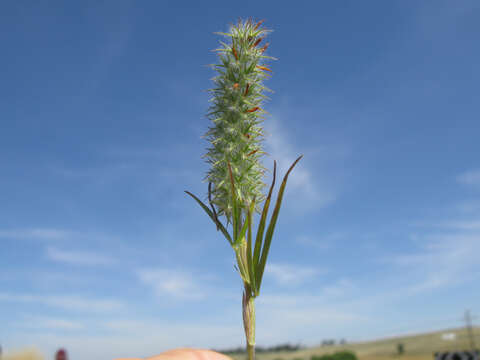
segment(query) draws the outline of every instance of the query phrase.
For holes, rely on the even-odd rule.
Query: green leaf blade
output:
[[[258,273],[258,265],[260,257],[260,253],[262,244],[264,231],[270,203],[273,190],[275,184],[276,176],[276,161],[274,161],[274,166],[272,183],[270,187],[268,195],[265,201],[257,233],[255,242],[255,246],[253,258],[253,265],[256,271],[254,272]],[[255,287],[254,289],[255,293],[259,293],[259,288]],[[258,280],[254,283],[258,284]]]
[[[238,236],[238,238],[235,243],[236,246],[238,246],[242,240],[243,239],[245,238],[245,235],[247,231],[248,225],[248,219],[247,217]]]
[[[188,191],[184,191],[189,195],[202,207],[212,220],[222,232],[231,245],[233,245],[233,242],[230,235],[224,226],[220,222],[216,220],[211,210],[197,197]]]
[[[278,193],[276,204],[265,236],[265,241],[262,252],[259,265],[259,271],[257,277],[258,290],[260,289],[267,258],[269,252],[270,246],[272,239],[274,230],[279,213],[284,192],[288,178],[290,173],[298,162],[303,156],[302,155],[296,159],[289,169],[285,175]]]

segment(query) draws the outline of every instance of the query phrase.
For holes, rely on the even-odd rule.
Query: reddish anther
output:
[[[257,65],[256,67],[261,70],[265,70],[271,72],[273,71],[267,67],[263,66],[261,66]]]
[[[266,50],[270,43],[268,43],[262,47],[260,51],[261,51],[262,54],[265,50]]]
[[[248,93],[249,88],[249,84],[247,82],[246,88],[244,94],[245,97]]]
[[[254,112],[260,109],[259,107],[254,107],[254,108],[246,110],[246,112],[250,113],[253,112]]]
[[[232,47],[232,51],[234,56],[237,61],[238,59],[238,57],[235,47]]]
[[[254,28],[255,31],[265,20],[260,20],[256,25]]]
[[[248,154],[246,155],[248,156],[252,155],[258,151],[258,149],[257,149],[253,151],[252,151]]]
[[[234,89],[237,89],[239,86],[238,82],[237,84],[236,82],[233,86]]]
[[[256,47],[263,39],[264,38],[260,38],[256,40],[256,41],[252,46],[252,47]]]

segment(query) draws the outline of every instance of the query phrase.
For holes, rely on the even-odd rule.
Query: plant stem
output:
[[[255,312],[254,297],[251,290],[250,286],[246,283],[244,283],[245,290],[243,296],[242,302],[243,316],[244,326],[246,338],[247,346],[247,350],[248,360],[255,360]]]
[[[247,343],[247,348],[248,360],[255,360],[255,345],[251,345]]]

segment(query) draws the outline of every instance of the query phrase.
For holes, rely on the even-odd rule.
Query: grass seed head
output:
[[[229,223],[232,218],[232,198],[228,166],[230,163],[237,198],[242,209],[246,212],[253,199],[256,199],[255,211],[260,213],[260,204],[266,197],[261,193],[265,185],[263,178],[266,170],[261,163],[263,136],[261,102],[265,97],[261,92],[270,90],[263,85],[263,80],[269,75],[259,70],[272,71],[261,62],[266,58],[262,54],[266,46],[259,51],[256,47],[270,31],[260,27],[264,20],[255,23],[250,19],[246,21],[239,20],[237,24],[231,24],[229,33],[224,35],[229,38],[230,44],[220,42],[223,47],[218,53],[220,64],[213,67],[219,73],[213,79],[215,87],[211,92],[214,97],[210,100],[213,104],[209,109],[208,117],[214,124],[205,135],[211,145],[204,156],[210,167],[204,180],[212,184],[211,198],[213,203],[218,209],[218,216],[225,215]]]

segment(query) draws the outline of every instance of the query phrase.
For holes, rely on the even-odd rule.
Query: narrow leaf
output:
[[[211,188],[212,184],[213,183],[209,182],[208,189],[208,197],[210,205],[212,209],[213,215],[214,220],[217,226],[217,232],[219,229],[219,221],[217,216],[216,211],[211,198]]]
[[[186,193],[196,200],[199,204],[205,211],[219,228],[222,232],[231,245],[233,245],[233,242],[229,234],[223,225],[218,220],[216,221],[214,216],[211,210],[198,198],[194,195],[188,191],[185,191]]]
[[[299,156],[290,167],[283,179],[277,198],[276,205],[265,236],[265,241],[262,252],[259,265],[259,271],[257,277],[258,290],[260,290],[261,283],[271,242],[273,235],[274,230],[280,209],[283,196],[288,177],[290,173],[293,169],[297,163],[304,155]]]
[[[241,230],[238,236],[238,239],[236,239],[235,243],[236,247],[237,245],[238,247],[241,241],[241,240],[245,238],[245,236],[248,226],[248,218],[246,218]]]
[[[271,198],[276,178],[276,161],[274,161],[274,166],[272,183],[269,190],[268,195],[265,201],[257,233],[255,244],[254,254],[253,258],[254,262],[254,266],[257,270],[258,261],[259,263],[260,254],[265,226],[267,216]],[[258,290],[260,289],[255,289]]]

